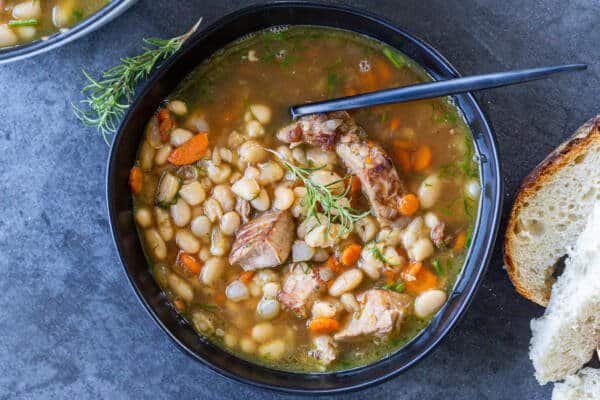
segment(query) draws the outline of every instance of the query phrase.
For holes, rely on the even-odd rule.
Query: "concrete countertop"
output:
[[[154,398],[250,399],[287,397],[229,381],[205,369],[180,352],[141,307],[127,281],[110,238],[105,203],[105,165],[109,150],[98,133],[81,125],[74,117],[69,104],[78,101],[83,83],[82,67],[95,75],[118,62],[119,57],[136,54],[144,37],[170,37],[183,32],[201,15],[209,22],[248,3],[237,1],[141,1],[121,17],[92,34],[51,53],[0,68],[0,274],[0,398],[65,398],[88,399]],[[598,27],[598,3],[593,0],[497,1],[493,0],[371,1],[344,2],[384,16],[434,45],[464,74],[559,63],[584,62],[591,65],[587,72],[475,95],[489,115],[499,142],[506,193],[503,222],[519,182],[541,159],[581,124],[599,111],[600,87],[600,31]],[[528,357],[529,321],[544,310],[517,295],[502,268],[501,243],[499,239],[488,274],[465,317],[434,352],[416,366],[392,381],[344,398],[461,399],[550,399],[551,386],[538,386]]]

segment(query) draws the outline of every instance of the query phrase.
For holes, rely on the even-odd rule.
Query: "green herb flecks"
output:
[[[343,236],[353,231],[354,223],[370,213],[369,211],[361,213],[349,206],[349,201],[347,197],[350,185],[345,185],[345,190],[340,194],[334,194],[333,188],[339,187],[340,183],[344,184],[345,179],[338,180],[325,185],[314,182],[310,177],[311,173],[323,168],[324,167],[310,168],[303,168],[295,166],[283,158],[275,151],[268,149],[267,150],[277,156],[287,169],[298,179],[303,183],[307,193],[302,199],[303,212],[308,216],[314,217],[321,224],[318,215],[320,209],[326,217],[328,230],[332,223],[337,223],[340,225],[339,236]]]
[[[388,47],[383,48],[383,53],[386,57],[396,68],[400,69],[405,67],[406,65],[406,61],[395,51]]]
[[[208,304],[200,303],[202,304],[198,304],[198,307],[204,310],[208,311],[213,312],[217,311],[219,307],[217,305],[213,304]]]
[[[188,33],[169,39],[163,39],[151,38],[144,41],[147,46],[142,54],[136,56],[123,58],[120,64],[105,71],[100,79],[93,79],[84,69],[83,73],[89,82],[81,91],[89,97],[79,102],[85,105],[82,107],[72,105],[77,118],[86,125],[96,127],[108,145],[108,136],[116,131],[120,120],[128,108],[138,83],[149,76],[154,67],[177,52],[183,44],[197,29],[202,20],[201,18]]]
[[[387,284],[383,286],[383,289],[394,291],[400,293],[404,292],[406,288],[406,286],[404,282],[400,281],[399,282],[395,282],[390,284]]]
[[[440,261],[438,260],[440,259],[434,259],[432,263],[432,266],[438,276],[442,276],[444,273],[444,271]]]
[[[81,21],[84,17],[84,11],[80,9],[73,9],[72,14],[73,19],[76,23],[77,22]]]
[[[335,63],[325,68],[326,75],[326,79],[325,83],[328,97],[332,97],[338,89],[343,83],[342,79],[336,71],[336,69],[340,66],[342,62],[341,58],[338,58]]]
[[[10,27],[23,27],[36,26],[40,23],[37,19],[31,18],[33,19],[19,20],[11,20],[6,24]]]
[[[464,141],[466,150],[463,159],[459,164],[460,169],[466,176],[474,178],[479,176],[479,172],[477,166],[474,160],[474,151],[473,144],[471,140],[468,135],[465,135]]]

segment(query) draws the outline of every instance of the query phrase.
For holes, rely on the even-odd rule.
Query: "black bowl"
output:
[[[384,20],[354,9],[302,3],[277,3],[246,8],[226,16],[197,34],[185,44],[184,48],[154,75],[130,109],[113,143],[107,173],[107,201],[114,240],[129,279],[141,302],[157,323],[183,351],[221,375],[246,383],[282,391],[301,393],[329,393],[360,389],[383,381],[399,374],[430,352],[448,332],[467,308],[485,272],[497,232],[502,195],[499,162],[494,137],[482,110],[470,94],[458,95],[455,99],[474,135],[477,153],[481,162],[482,195],[471,247],[463,270],[447,303],[424,331],[394,354],[372,364],[346,371],[329,373],[298,373],[275,370],[245,361],[217,347],[201,337],[172,310],[150,273],[138,237],[132,216],[132,204],[128,183],[128,173],[133,164],[146,122],[164,99],[188,73],[214,52],[245,34],[276,25],[298,24],[331,26],[365,34],[395,47],[416,61],[436,80],[458,77],[458,73],[449,62],[427,44]]]
[[[6,63],[34,56],[64,45],[99,28],[117,17],[134,4],[138,0],[112,0],[111,2],[79,23],[67,29],[55,33],[44,39],[36,40],[30,43],[4,48],[0,48],[0,64]]]

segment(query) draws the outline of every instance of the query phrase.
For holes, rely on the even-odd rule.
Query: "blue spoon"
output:
[[[564,65],[509,71],[471,76],[432,82],[376,91],[352,96],[305,104],[289,107],[293,119],[304,115],[352,109],[392,103],[397,103],[437,97],[510,85],[541,79],[557,73],[584,70],[588,68],[586,64],[570,64]]]

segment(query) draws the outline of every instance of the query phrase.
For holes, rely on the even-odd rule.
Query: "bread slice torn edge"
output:
[[[530,300],[542,306],[547,306],[552,286],[555,281],[553,275],[556,264],[550,266],[545,277],[545,287],[541,289],[537,287],[531,287],[519,274],[519,268],[527,268],[527,266],[520,266],[515,259],[514,241],[518,239],[514,233],[518,222],[520,213],[527,205],[529,200],[534,198],[541,189],[552,180],[557,173],[572,163],[576,163],[578,158],[585,154],[596,142],[600,142],[600,114],[584,123],[568,140],[560,145],[541,162],[522,182],[516,196],[513,207],[510,213],[504,241],[504,262],[509,276],[518,293]],[[575,237],[571,245],[576,241]]]

